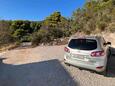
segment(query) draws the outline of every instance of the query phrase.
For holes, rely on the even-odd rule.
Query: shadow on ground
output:
[[[1,58],[0,63],[1,61],[0,66],[0,86],[78,86],[78,83],[74,81],[70,74],[66,71],[66,69],[62,66],[58,60],[54,59],[55,60],[50,60],[36,63],[32,63],[21,65],[11,65],[2,63],[3,58],[2,60]]]
[[[110,48],[111,54],[109,59],[108,60],[108,66],[107,64],[108,72],[108,77],[115,77],[115,48],[111,47]]]

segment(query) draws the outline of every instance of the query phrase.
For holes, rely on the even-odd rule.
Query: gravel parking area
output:
[[[62,46],[41,46],[34,48],[21,49],[17,49],[5,52],[6,53],[0,54],[1,61],[0,64],[0,86],[115,86],[115,55],[113,54],[111,55],[108,66],[109,67],[108,76],[110,77],[105,77],[102,75],[85,70],[80,70],[79,68],[71,66],[70,67],[65,65],[63,62],[63,58],[64,50],[63,52],[64,45],[60,45]],[[112,48],[112,51],[114,51],[114,48]]]

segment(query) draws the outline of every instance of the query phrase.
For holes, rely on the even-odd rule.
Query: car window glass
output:
[[[93,50],[97,48],[97,41],[92,39],[74,39],[70,40],[68,47],[69,45],[70,48],[82,50]]]

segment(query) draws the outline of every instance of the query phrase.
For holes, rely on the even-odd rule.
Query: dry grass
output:
[[[7,45],[9,44],[1,46],[0,47],[0,52],[13,49],[19,46],[19,45],[15,44],[11,44]]]

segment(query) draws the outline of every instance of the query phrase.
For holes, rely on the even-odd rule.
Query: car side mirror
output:
[[[105,46],[108,44],[104,43],[102,44]]]
[[[103,44],[104,46],[109,45],[111,45],[111,42],[107,42]]]
[[[107,42],[106,45],[111,45],[111,42]]]

